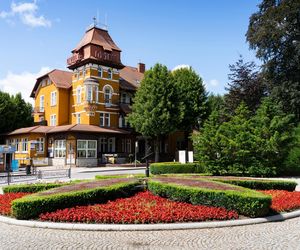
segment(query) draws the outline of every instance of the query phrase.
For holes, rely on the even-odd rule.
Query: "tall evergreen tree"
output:
[[[282,106],[285,112],[294,113],[298,121],[300,121],[300,0],[263,0],[259,6],[259,10],[250,17],[250,21],[247,33],[247,40],[250,44],[250,48],[256,50],[256,54],[259,59],[263,60],[263,73],[267,81],[269,91],[274,99],[282,103]]]
[[[236,108],[240,105],[241,102],[244,102],[253,114],[259,106],[262,98],[266,95],[266,88],[262,78],[260,75],[254,62],[244,62],[244,61],[241,55],[239,59],[236,63],[229,66],[231,72],[228,77],[230,81],[228,84],[230,86],[225,89],[229,92],[225,96],[225,101],[226,109],[232,114]]]
[[[183,106],[179,99],[172,77],[166,66],[157,63],[155,66],[146,72],[139,88],[138,89],[134,98],[134,103],[132,107],[133,112],[129,115],[128,119],[130,123],[135,129],[135,130],[143,135],[152,137],[155,141],[155,162],[159,161],[159,142],[162,136],[166,135],[176,130],[176,129],[181,122],[183,117]]]

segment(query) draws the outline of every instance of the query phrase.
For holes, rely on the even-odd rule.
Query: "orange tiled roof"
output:
[[[129,66],[125,66],[124,68],[120,70],[120,87],[121,89],[134,91],[140,86],[140,82],[141,82],[144,76],[144,74],[138,71],[138,69],[134,67]]]
[[[28,127],[17,129],[7,134],[8,135],[27,134],[28,133],[47,133],[47,131],[48,131],[53,127],[47,126],[41,126],[40,125],[36,126]]]
[[[45,74],[37,79],[34,87],[31,93],[30,97],[35,97],[35,93],[39,86],[39,85],[44,78],[48,76],[57,88],[63,88],[67,89],[71,87],[72,83],[72,72],[68,71],[58,70],[59,69],[55,69]]]
[[[113,50],[121,51],[121,49],[114,43],[112,39],[108,33],[108,31],[95,27],[91,27],[93,28],[88,29],[81,40],[77,46],[72,52],[78,51],[83,47],[89,44],[93,44],[97,45],[102,46],[104,50],[112,51]]]

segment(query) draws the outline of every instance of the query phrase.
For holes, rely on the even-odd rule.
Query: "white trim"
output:
[[[87,111],[82,110],[84,111],[75,112],[71,113],[72,115],[85,113]]]
[[[120,114],[116,112],[100,111],[98,111],[98,110],[94,112],[99,113],[103,113],[116,114]]]

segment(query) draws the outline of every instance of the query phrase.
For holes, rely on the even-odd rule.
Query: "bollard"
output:
[[[149,173],[150,175],[149,171],[150,173],[149,168],[148,158],[146,161],[146,168],[145,173],[146,177],[149,177]]]

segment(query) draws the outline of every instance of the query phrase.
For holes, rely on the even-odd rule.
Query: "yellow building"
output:
[[[36,101],[33,114],[36,126],[28,128],[22,128],[7,134],[7,143],[15,145],[17,150],[14,157],[21,163],[27,164],[29,159],[33,158],[41,164],[50,165],[61,165],[72,164],[78,166],[96,166],[102,163],[112,162],[117,163],[126,163],[135,151],[135,146],[140,157],[144,156],[149,143],[147,139],[136,133],[128,126],[125,117],[131,110],[132,98],[142,79],[145,71],[145,64],[139,63],[137,67],[124,66],[121,61],[121,51],[111,38],[107,30],[92,25],[85,33],[78,45],[72,51],[72,56],[67,61],[69,71],[55,69],[37,79],[30,96]],[[167,153],[171,150],[174,155],[177,144],[167,137],[161,146],[161,151]],[[178,145],[178,139],[184,135],[176,135]],[[168,146],[170,141],[172,145]]]

